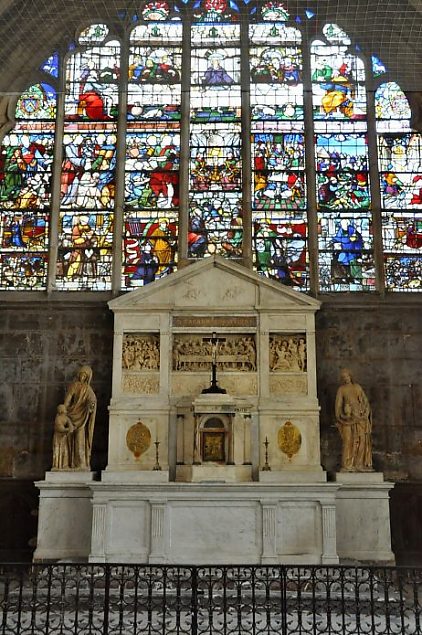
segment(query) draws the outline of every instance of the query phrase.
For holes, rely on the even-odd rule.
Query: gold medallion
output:
[[[287,421],[279,430],[278,435],[278,443],[279,449],[291,459],[300,449],[302,441],[301,434],[298,428],[291,422]]]
[[[127,433],[126,438],[126,443],[129,450],[134,454],[135,458],[139,458],[141,455],[147,451],[151,444],[151,434],[149,428],[140,421],[138,421],[135,425],[131,426]]]

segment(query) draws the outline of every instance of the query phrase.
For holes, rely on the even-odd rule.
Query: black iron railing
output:
[[[9,635],[269,635],[422,635],[422,569],[382,567],[286,566],[186,566],[39,564],[14,565],[0,565],[0,635]]]

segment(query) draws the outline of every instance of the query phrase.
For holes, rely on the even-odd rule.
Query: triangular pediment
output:
[[[315,312],[320,308],[320,302],[304,294],[286,287],[275,281],[271,281],[239,264],[216,255],[192,264],[167,277],[119,297],[109,302],[109,307],[115,312],[137,311],[150,309],[211,310],[221,309],[235,311],[256,309],[295,310]]]

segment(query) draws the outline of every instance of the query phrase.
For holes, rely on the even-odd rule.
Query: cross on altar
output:
[[[211,343],[212,347],[212,370],[211,383],[209,387],[202,390],[202,394],[207,394],[211,393],[220,394],[225,394],[226,390],[218,386],[217,375],[217,361],[218,347],[219,343],[225,342],[227,338],[217,337],[216,332],[213,332],[211,338],[203,338],[203,343],[207,342]]]

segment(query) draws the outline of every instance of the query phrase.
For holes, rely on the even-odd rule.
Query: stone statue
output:
[[[65,404],[60,404],[57,408],[57,412],[54,424],[53,449],[53,461],[52,470],[65,470],[70,468],[70,435],[73,430],[72,422],[67,414]]]
[[[370,404],[362,387],[353,381],[351,373],[348,369],[342,369],[340,374],[341,384],[337,391],[335,406],[335,413],[337,425],[342,441],[342,451],[341,472],[360,472],[373,471],[372,462],[372,444],[371,440],[372,424],[372,418]]]
[[[90,384],[92,379],[92,369],[88,366],[82,366],[79,370],[76,378],[69,387],[65,396],[64,403],[58,407],[55,422],[55,432],[53,440],[53,469],[60,470],[72,469],[77,470],[89,470],[97,402],[95,394]],[[68,456],[66,460],[66,440]]]

